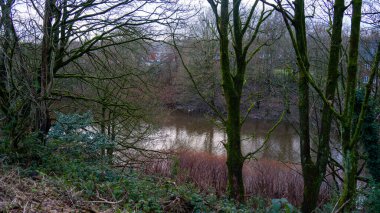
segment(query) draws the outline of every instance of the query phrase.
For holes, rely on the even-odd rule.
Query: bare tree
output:
[[[153,36],[160,36],[160,30],[158,26],[164,21],[169,23],[178,9],[177,0],[153,1],[149,0],[143,1],[131,0],[127,1],[121,0],[112,1],[100,0],[83,0],[79,1],[73,0],[47,0],[43,2],[32,0],[19,1],[21,6],[28,7],[29,14],[17,15],[17,21],[12,19],[12,14],[17,14],[18,9],[13,6],[14,1],[1,1],[2,10],[2,25],[7,39],[3,46],[11,55],[7,55],[8,61],[14,60],[16,55],[22,53],[26,48],[16,49],[13,43],[17,43],[18,39],[15,33],[20,33],[22,39],[18,42],[29,46],[31,50],[25,63],[21,66],[1,71],[4,85],[4,102],[7,102],[7,93],[14,90],[8,86],[12,76],[17,76],[21,82],[26,83],[26,88],[22,93],[27,98],[24,102],[29,104],[29,110],[20,110],[24,113],[23,118],[33,118],[33,130],[39,133],[40,141],[45,142],[47,133],[50,127],[50,110],[52,103],[59,98],[54,90],[57,80],[73,77],[64,73],[65,67],[78,61],[84,56],[89,55],[95,51],[116,45],[152,39]],[[16,75],[16,68],[30,75]],[[3,111],[9,111],[10,104],[4,104]],[[36,54],[40,55],[39,59],[34,58]],[[16,31],[13,23],[17,23]],[[42,27],[38,26],[42,22]]]
[[[254,107],[254,103],[251,104],[245,115],[242,115],[242,98],[246,75],[247,66],[264,45],[269,45],[267,40],[260,43],[257,42],[261,27],[264,22],[270,15],[272,11],[259,6],[259,0],[255,1],[251,4],[244,5],[240,0],[232,1],[226,0],[219,1],[207,0],[213,12],[213,17],[215,21],[216,32],[219,44],[220,73],[223,94],[226,105],[227,116],[225,117],[215,104],[207,99],[198,86],[190,69],[186,64],[173,34],[174,45],[178,52],[181,60],[198,94],[208,105],[222,123],[227,135],[227,140],[224,144],[227,152],[227,159],[228,177],[227,192],[230,197],[242,202],[244,201],[244,186],[242,172],[244,161],[253,157],[259,150],[243,155],[241,148],[241,127],[248,115]],[[278,121],[271,130],[269,130],[268,135],[279,125]]]
[[[304,201],[302,207],[303,212],[312,212],[316,206],[320,185],[324,177],[326,170],[326,166],[329,160],[330,147],[329,149],[331,125],[334,116],[337,119],[343,130],[341,143],[343,148],[344,170],[343,192],[340,199],[339,205],[339,209],[349,211],[349,209],[344,206],[353,201],[356,188],[357,168],[357,143],[362,123],[361,117],[357,122],[353,122],[353,111],[358,69],[358,56],[360,32],[361,12],[362,1],[352,1],[351,34],[349,48],[347,71],[347,77],[345,81],[344,104],[343,112],[338,112],[334,107],[335,93],[338,83],[338,77],[344,73],[339,73],[339,63],[341,55],[342,33],[343,21],[344,13],[348,7],[343,0],[336,0],[334,3],[334,13],[329,52],[329,59],[326,86],[323,88],[317,85],[309,70],[309,58],[307,50],[306,27],[305,0],[294,1],[294,5],[279,0],[274,4],[264,1],[273,7],[282,14],[293,44],[296,53],[298,66],[300,71],[299,76],[299,101],[301,145],[301,158],[304,180]],[[321,136],[318,142],[317,158],[314,163],[311,157],[310,132],[309,127],[310,123],[308,118],[310,106],[309,101],[309,89],[310,85],[314,89],[323,101],[324,106],[322,111],[321,130]],[[369,83],[367,85],[366,98],[362,106],[360,117],[365,114],[368,102],[368,97],[371,91],[374,75],[378,66],[377,58],[374,62]]]

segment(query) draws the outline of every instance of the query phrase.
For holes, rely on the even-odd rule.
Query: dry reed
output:
[[[145,168],[146,173],[175,178],[173,179],[179,183],[192,183],[202,191],[207,192],[212,190],[218,195],[224,194],[226,190],[227,176],[226,158],[223,156],[217,156],[202,152],[186,151],[175,152],[173,159],[154,161]],[[300,166],[296,164],[285,163],[273,160],[263,159],[255,161],[249,161],[245,163],[243,170],[246,196],[258,196],[269,199],[274,198],[287,198],[293,205],[300,206],[302,201],[303,185],[303,179],[300,173]],[[330,190],[326,183],[321,186],[320,202],[326,202],[330,196]]]

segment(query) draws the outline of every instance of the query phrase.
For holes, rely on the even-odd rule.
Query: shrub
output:
[[[215,192],[219,197],[225,194],[227,182],[227,174],[226,161],[225,157],[190,151],[183,151],[174,154],[175,156],[172,161],[168,160],[158,160],[148,166],[145,172],[149,174],[157,174],[168,177],[174,177],[178,183],[194,183],[197,188],[204,192]],[[284,163],[272,160],[260,159],[262,160],[246,162],[243,170],[245,187],[245,191],[248,196],[259,196],[266,199],[279,198],[285,198],[294,205],[298,206],[302,203],[303,181],[300,171],[300,166],[295,164]],[[320,193],[320,203],[326,202],[330,196],[330,190],[327,184],[323,184]]]
[[[380,184],[376,183],[378,184],[371,183],[370,188],[368,195],[367,193],[367,198],[364,204],[366,212],[370,213],[374,213],[379,212],[380,206]]]
[[[64,114],[57,112],[57,120],[56,122],[49,132],[49,138],[51,143],[58,142],[61,144],[57,144],[64,152],[69,153],[78,157],[80,156],[89,159],[93,160],[97,159],[101,159],[101,149],[112,148],[114,145],[111,140],[109,140],[107,136],[99,132],[93,124],[94,123],[92,114],[91,112],[87,112],[81,115],[79,114]]]

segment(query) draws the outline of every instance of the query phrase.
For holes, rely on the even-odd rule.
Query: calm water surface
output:
[[[160,119],[160,126],[158,132],[153,136],[156,138],[155,147],[158,149],[189,149],[199,151],[204,151],[216,155],[224,155],[225,151],[222,143],[227,140],[224,132],[214,123],[210,119],[200,115],[189,114],[180,112],[173,112],[168,115]],[[292,126],[286,123],[281,123],[271,135],[266,147],[256,155],[256,158],[266,158],[290,162],[299,162],[299,138]],[[242,149],[243,153],[248,153],[256,150],[262,145],[268,131],[274,124],[274,122],[247,120],[242,129]]]

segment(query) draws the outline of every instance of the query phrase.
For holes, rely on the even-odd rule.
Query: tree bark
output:
[[[220,17],[218,14],[217,6],[213,0],[208,0],[208,1],[213,9],[218,25],[220,52],[221,59],[220,57],[222,80],[222,86],[227,107],[227,119],[225,123],[227,138],[227,142],[225,146],[227,153],[227,163],[226,161],[228,172],[227,182],[227,192],[228,196],[240,202],[244,202],[244,186],[242,173],[244,161],[244,158],[241,151],[241,125],[240,110],[242,89],[246,67],[246,59],[243,53],[243,35],[239,11],[240,5],[240,0],[233,0],[233,21],[232,28],[234,36],[234,40],[236,59],[236,75],[232,74],[230,66],[229,47],[229,29],[230,25],[229,4],[229,0],[222,0],[220,3]]]
[[[328,103],[324,103],[322,113],[321,128],[317,152],[317,159],[315,165],[310,165],[310,163],[304,163],[307,164],[303,167],[304,173],[304,197],[302,207],[302,212],[311,212],[316,208],[319,196],[320,188],[325,175],[330,153],[330,138],[332,118],[332,112]],[[329,58],[327,79],[325,89],[325,96],[330,103],[332,103],[335,97],[335,93],[338,81],[339,71],[338,73],[340,51],[342,40],[342,25],[345,8],[344,4],[344,0],[336,0],[334,4],[334,13]],[[305,112],[301,116],[307,116]],[[310,150],[310,146],[306,148]]]
[[[242,173],[244,161],[241,151],[241,146],[240,109],[240,101],[236,98],[232,98],[228,103],[228,116],[226,129],[227,133],[227,142],[226,146],[227,152],[227,157],[228,179],[227,192],[230,197],[234,198],[239,201],[244,201],[244,186]]]
[[[342,43],[342,26],[344,13],[345,9],[344,0],[336,0],[334,4],[334,13],[332,31],[330,48],[329,53],[329,57],[327,78],[325,88],[325,96],[329,102],[329,103],[333,104],[335,96],[335,92],[338,84],[339,71],[340,51]],[[329,160],[330,148],[330,137],[333,115],[333,113],[328,103],[324,103],[322,111],[321,129],[318,147],[317,160],[318,169],[321,177],[323,178],[326,172],[326,167]]]
[[[0,29],[3,29],[3,33],[1,43],[2,47],[1,48],[2,50],[0,54],[0,109],[5,118],[4,118],[3,122],[5,127],[2,127],[6,136],[6,140],[9,141],[9,148],[14,151],[18,150],[20,142],[25,134],[24,128],[19,128],[19,125],[24,123],[17,116],[17,110],[14,109],[12,102],[15,102],[11,94],[12,89],[11,78],[13,70],[13,63],[15,52],[17,48],[18,44],[18,38],[14,26],[12,18],[12,8],[15,2],[11,0],[7,0],[5,1],[0,1],[1,12],[0,21]],[[24,99],[22,104],[25,104]]]
[[[309,121],[310,106],[309,99],[309,83],[306,76],[309,74],[309,64],[307,48],[306,31],[304,0],[295,0],[295,15],[293,24],[295,29],[296,45],[298,53],[297,56],[297,62],[300,70],[298,80],[299,99],[298,102],[299,115],[300,135],[300,150],[302,170],[304,185],[303,200],[301,208],[303,212],[308,213],[313,211],[316,207],[318,199],[321,180],[318,170],[318,168],[313,161],[311,157],[310,132]]]
[[[298,81],[299,99],[298,103],[299,113],[300,137],[300,150],[302,170],[304,182],[304,191],[303,195],[302,212],[311,212],[316,208],[319,196],[320,187],[324,178],[330,150],[329,144],[332,118],[332,112],[329,104],[324,102],[322,117],[321,135],[319,139],[317,157],[315,163],[311,156],[310,131],[309,123],[310,125],[309,115],[310,111],[309,94],[310,77],[308,51],[307,45],[305,15],[305,4],[304,0],[295,0],[294,5],[294,18],[290,19],[286,14],[286,12],[282,7],[278,8],[282,13],[289,32],[291,35],[292,41],[297,57],[298,66],[300,71]],[[338,77],[339,57],[341,44],[341,40],[343,13],[345,9],[343,0],[336,0],[334,6],[334,17],[331,43],[329,55],[328,73],[326,85],[325,96],[329,103],[333,101],[337,85]],[[294,26],[295,36],[288,22],[290,20]]]
[[[342,124],[343,131],[342,136],[343,157],[344,177],[343,191],[339,200],[339,205],[344,212],[349,212],[355,201],[356,184],[357,162],[357,142],[354,136],[353,132],[355,128],[360,128],[360,126],[353,126],[353,121],[354,109],[356,94],[355,92],[357,83],[358,63],[359,48],[360,34],[361,14],[362,0],[353,0],[352,5],[353,9],[351,23],[351,34],[349,48],[348,71],[345,95],[345,106]]]
[[[53,46],[52,44],[53,40],[53,36],[52,23],[54,14],[53,13],[53,9],[55,6],[55,0],[46,0],[45,3],[44,15],[43,26],[43,34],[41,56],[41,65],[39,79],[39,86],[37,89],[37,93],[39,93],[38,101],[38,105],[36,108],[36,129],[39,133],[39,138],[43,144],[45,144],[46,136],[48,133],[51,125],[49,107],[48,97],[50,92],[50,88],[52,79],[51,71],[52,71],[53,58],[52,54],[53,50]]]
[[[227,157],[228,180],[227,187],[227,192],[230,197],[240,201],[244,201],[244,187],[242,173],[242,169],[244,161],[241,153],[240,122],[240,97],[231,75],[230,66],[228,33],[229,19],[229,0],[224,0],[221,2],[220,31],[220,43],[221,63],[221,67],[223,82],[223,89],[227,106],[227,111],[228,115],[226,123],[227,145],[226,143]],[[237,8],[237,5],[233,6]]]

